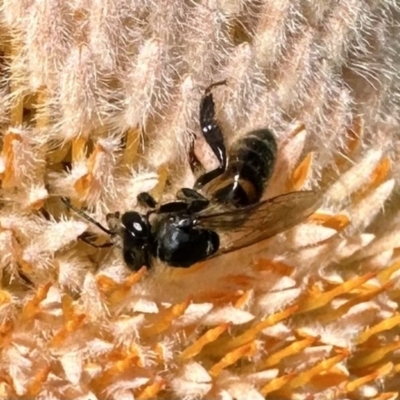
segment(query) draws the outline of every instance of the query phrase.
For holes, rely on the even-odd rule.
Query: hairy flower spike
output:
[[[59,1],[54,2],[50,1],[44,1],[31,8],[31,12],[26,14],[23,19],[23,26],[25,33],[23,48],[24,53],[29,54],[27,58],[29,70],[33,72],[30,78],[30,87],[36,89],[46,86],[54,87],[58,78],[55,74],[65,61],[71,47],[72,33],[71,35],[72,22],[68,7],[65,2]],[[36,65],[41,65],[42,69],[36,69]],[[46,53],[46,57],[42,56]]]
[[[1,163],[3,166],[2,171],[2,178],[4,193],[15,201],[21,204],[23,208],[40,208],[44,201],[48,196],[44,181],[44,154],[41,148],[37,144],[32,137],[32,132],[16,129],[11,129],[4,137],[4,145],[0,156]],[[14,190],[17,186],[21,188],[21,192],[18,197],[14,194]]]
[[[130,18],[128,6],[129,2],[120,2],[112,0],[105,1],[94,1],[89,18],[88,37],[89,46],[94,52],[94,57],[98,58],[98,62],[101,63],[101,69],[107,71],[111,74],[120,68],[118,64],[123,60],[125,65],[128,60],[130,55],[127,45],[134,38],[129,29],[124,23],[124,19]],[[106,14],[103,10],[107,10]]]
[[[156,40],[150,39],[142,44],[139,49],[138,55],[135,63],[131,65],[124,78],[124,89],[126,90],[125,105],[124,110],[126,115],[124,119],[125,126],[131,127],[140,126],[146,126],[147,119],[154,113],[154,109],[152,105],[152,97],[159,95],[155,92],[160,89],[159,85],[161,84],[162,74],[161,68],[163,55],[159,44]]]
[[[101,88],[91,83],[96,82],[101,83],[101,72],[97,69],[89,48],[83,44],[79,47],[71,50],[66,61],[63,66],[64,73],[61,74],[61,78],[57,91],[60,95],[55,104],[60,108],[61,115],[59,128],[62,135],[62,139],[71,139],[75,136],[83,136],[87,137],[91,131],[99,126],[101,122],[99,90]],[[67,106],[70,104],[75,104],[77,108],[72,109]]]

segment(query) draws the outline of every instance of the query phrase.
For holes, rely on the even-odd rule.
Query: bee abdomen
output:
[[[219,181],[218,185],[214,185],[213,196],[218,202],[231,203],[237,207],[241,207],[256,203],[260,200],[263,194],[266,184],[271,177],[275,164],[277,149],[277,145],[274,136],[270,130],[265,129],[250,132],[234,144],[230,152],[228,165],[227,169]],[[225,179],[225,184],[222,183]]]

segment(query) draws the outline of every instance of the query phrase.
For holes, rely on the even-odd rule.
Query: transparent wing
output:
[[[210,214],[199,215],[197,219],[199,225],[206,229],[217,230],[224,232],[228,232],[233,235],[232,241],[222,245],[217,253],[212,256],[213,257],[238,250],[264,240],[293,227],[305,220],[320,207],[322,197],[321,193],[312,191],[303,191],[299,192],[293,192],[269,199],[248,207]]]

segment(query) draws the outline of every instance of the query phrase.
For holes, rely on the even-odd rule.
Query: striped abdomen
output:
[[[222,203],[228,203],[238,207],[242,207],[256,203],[261,199],[266,185],[272,174],[276,160],[277,146],[275,139],[271,131],[267,129],[264,129],[250,132],[245,136],[236,142],[229,151],[229,159],[227,168],[224,173],[207,184],[203,189],[208,196],[215,201]]]

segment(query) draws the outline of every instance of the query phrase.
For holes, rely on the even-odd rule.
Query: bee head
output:
[[[149,223],[146,217],[137,212],[127,212],[122,215],[121,222],[122,226],[126,231],[128,233],[132,236],[136,238],[148,238],[150,235],[150,228]]]

